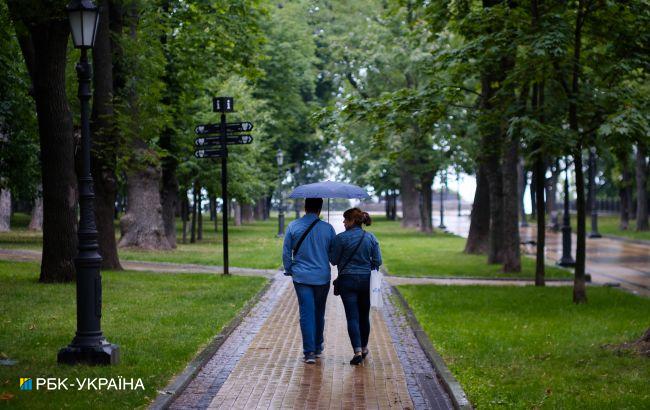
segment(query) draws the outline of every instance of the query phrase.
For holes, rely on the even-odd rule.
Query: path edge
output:
[[[147,408],[151,410],[159,410],[168,409],[175,399],[178,398],[185,389],[200,371],[212,358],[217,351],[251,311],[266,294],[275,280],[275,278],[270,278],[266,285],[252,298],[248,300],[244,306],[239,312],[188,364],[183,371],[176,375],[163,389],[159,391],[156,398]]]
[[[473,408],[460,384],[451,372],[438,352],[436,351],[428,337],[417,320],[415,315],[402,294],[396,286],[389,285],[393,295],[395,295],[399,301],[402,308],[406,314],[406,318],[414,334],[425,354],[435,369],[438,377],[450,398],[455,409],[460,410],[472,410]]]

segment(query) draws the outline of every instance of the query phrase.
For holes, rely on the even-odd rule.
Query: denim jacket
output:
[[[343,272],[339,272],[339,274],[364,274],[369,275],[372,269],[378,269],[382,262],[381,254],[378,241],[372,232],[366,232],[362,242],[357,250],[348,263]],[[364,232],[360,227],[354,227],[337,235],[332,245],[329,256],[330,263],[334,265],[344,265],[349,258],[352,252],[361,238]]]

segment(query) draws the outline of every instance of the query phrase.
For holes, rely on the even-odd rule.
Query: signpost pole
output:
[[[227,185],[227,149],[226,126],[227,128],[226,119],[226,115],[222,111],[221,116],[220,131],[221,129],[221,148],[223,152],[223,155],[221,159],[222,169],[221,178],[223,206],[223,245],[224,275],[229,275],[228,241],[228,221],[229,207]]]

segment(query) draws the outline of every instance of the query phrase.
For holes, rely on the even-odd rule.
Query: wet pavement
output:
[[[639,295],[650,296],[650,245],[614,239],[604,237],[602,238],[586,238],[586,271],[591,275],[593,284],[614,284]],[[562,251],[562,233],[547,230],[545,253],[547,259],[551,264],[560,259]],[[445,217],[445,223],[448,231],[463,237],[467,237],[470,221],[469,216],[458,216],[454,214]],[[526,228],[520,228],[522,242],[536,241],[536,229],[533,225]],[[575,258],[576,240],[575,233],[572,237],[572,254]],[[534,247],[532,249],[529,253],[535,253]]]
[[[350,409],[355,408],[452,409],[451,403],[401,311],[393,305],[388,285],[384,287],[384,309],[371,311],[370,354],[362,366],[350,366],[348,362],[353,353],[348,337],[344,309],[340,298],[330,293],[327,303],[324,353],[314,366],[302,363],[302,348],[297,301],[290,279],[280,274],[275,276],[272,287],[197,376],[171,406],[175,409],[288,408]],[[339,216],[330,220],[338,231],[342,229]]]

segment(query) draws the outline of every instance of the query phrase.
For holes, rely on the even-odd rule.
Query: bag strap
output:
[[[309,233],[315,225],[321,220],[317,218],[316,220],[312,222],[309,226],[304,232],[296,245],[293,250],[293,256],[295,256],[300,248],[304,240]]]
[[[343,266],[338,270],[339,274],[341,274],[347,266],[351,260],[354,255],[355,255],[357,251],[364,239],[366,232],[364,229],[363,232],[362,236],[358,242],[354,249]]]

